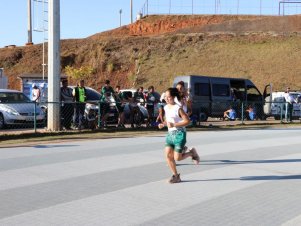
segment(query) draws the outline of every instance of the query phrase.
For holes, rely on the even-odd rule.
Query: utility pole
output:
[[[31,0],[28,0],[28,40],[27,44],[30,45],[32,44],[32,15],[31,8],[32,10],[31,4]]]
[[[133,2],[134,1],[130,0],[130,18],[131,16],[130,20],[132,24],[133,22]]]
[[[60,0],[48,0],[49,7],[48,22],[48,83],[48,103],[49,101],[48,108],[48,130],[53,131],[60,131],[60,102],[59,104],[60,98]]]
[[[122,22],[121,24],[121,19],[122,9],[119,10],[120,18],[120,28],[121,26]]]

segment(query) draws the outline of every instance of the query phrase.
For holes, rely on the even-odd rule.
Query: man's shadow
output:
[[[235,180],[235,181],[239,180],[244,181],[269,181],[273,180],[277,181],[284,180],[297,180],[301,179],[301,175],[271,175],[267,176],[249,176],[234,178],[221,178],[215,179],[193,180],[184,180],[181,182],[196,182],[217,181],[231,181]],[[235,160],[204,160],[200,162],[200,165],[223,165],[242,164],[264,164],[269,163],[267,164],[274,163],[296,163],[301,162],[301,159],[277,159],[273,160],[249,160],[245,161]],[[187,164],[183,163],[185,164],[177,164],[177,166],[180,165],[178,166],[193,165],[191,164]]]
[[[297,180],[301,179],[301,175],[288,175],[284,176],[276,175],[271,175],[269,176],[249,176],[234,178],[223,178],[213,179],[195,180],[182,180],[182,182],[201,182],[220,181],[239,181],[237,180],[244,181],[269,181],[273,180],[277,181],[284,180]]]
[[[205,160],[201,161],[201,165],[219,165],[244,164],[260,164],[265,163],[263,164],[270,163],[286,163],[301,162],[301,159],[277,159],[273,160],[248,160],[244,161],[240,160]]]

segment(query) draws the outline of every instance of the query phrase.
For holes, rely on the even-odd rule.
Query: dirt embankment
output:
[[[124,88],[153,85],[160,90],[170,85],[175,75],[192,74],[197,74],[217,76],[240,77],[252,79],[262,89],[266,83],[272,82],[277,90],[287,85],[301,89],[301,70],[300,66],[301,56],[301,40],[300,36],[301,28],[301,16],[274,17],[270,16],[236,16],[214,15],[199,15],[189,16],[179,15],[177,16],[148,16],[130,25],[109,31],[99,33],[85,39],[71,40],[63,40],[61,44],[61,64],[63,73],[65,66],[70,65],[74,67],[87,66],[94,67],[94,74],[86,79],[88,86],[99,89],[105,79],[111,79],[113,85],[121,84]],[[0,49],[0,67],[5,68],[5,74],[9,76],[9,88],[20,89],[20,81],[16,78],[22,73],[42,73],[42,46],[37,44],[32,46]]]

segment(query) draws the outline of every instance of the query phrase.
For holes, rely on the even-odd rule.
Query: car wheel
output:
[[[208,117],[207,113],[204,112],[200,112],[199,115],[199,121],[202,122],[203,122],[207,121]]]
[[[143,116],[141,112],[140,111],[136,111],[133,117],[134,122],[136,125],[136,126],[140,127],[143,121]]]
[[[5,128],[5,124],[3,115],[4,114],[0,113],[0,129],[1,129]]]

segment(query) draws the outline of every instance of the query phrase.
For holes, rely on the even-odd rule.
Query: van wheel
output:
[[[199,113],[199,121],[204,122],[208,120],[208,116],[207,113],[203,112]]]
[[[1,112],[0,114],[0,129],[1,129],[5,128],[5,124],[3,115],[2,114]]]

